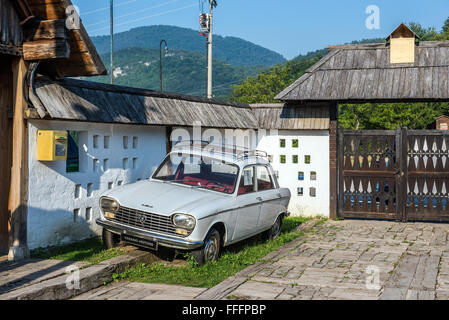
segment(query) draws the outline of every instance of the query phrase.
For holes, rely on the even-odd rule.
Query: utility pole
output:
[[[217,1],[215,0],[209,0],[209,30],[207,46],[208,48],[208,67],[207,98],[212,100],[213,96],[212,88],[213,80],[213,10],[217,5]]]
[[[111,49],[110,62],[111,62],[110,66],[110,70],[111,84],[114,84],[114,17],[113,0],[110,0],[110,45]]]

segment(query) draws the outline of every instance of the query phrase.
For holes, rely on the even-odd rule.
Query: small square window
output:
[[[114,185],[114,183],[113,182],[109,182],[108,185],[108,190],[109,190],[113,189]]]
[[[93,170],[94,172],[98,172],[99,170],[99,160],[97,159],[93,159]]]
[[[110,144],[110,136],[104,136],[104,148],[107,149],[109,148]]]
[[[137,149],[138,147],[138,137],[134,136],[133,139],[133,149]]]
[[[138,158],[133,158],[132,163],[132,168],[134,169],[138,168],[137,167]]]
[[[81,184],[80,186],[79,184],[75,186],[74,198],[77,199],[81,198]]]
[[[123,147],[124,149],[128,149],[128,136],[124,136],[123,139]]]
[[[281,148],[285,148],[286,146],[286,140],[284,139],[280,139],[280,146]]]
[[[297,159],[299,159],[298,155],[293,155],[292,157],[292,161],[295,165],[296,164],[300,161]]]
[[[86,221],[90,222],[92,219],[92,208],[90,207],[88,208],[86,208],[86,213],[85,217]]]
[[[298,172],[298,180],[300,181],[304,181],[304,172]]]
[[[123,161],[123,168],[125,171],[128,167],[128,158],[124,158]]]
[[[292,148],[298,148],[299,146],[299,140],[297,139],[293,139],[292,142]]]
[[[312,181],[316,181],[317,179],[317,173],[313,171],[311,172],[310,173],[310,180]]]
[[[298,187],[297,190],[298,197],[299,196],[303,196],[304,194],[304,189],[302,187]]]
[[[74,222],[77,222],[78,218],[80,214],[80,209],[78,208],[79,209],[74,209],[73,214]]]
[[[123,181],[118,181],[117,186],[122,186],[123,185]]]
[[[310,189],[310,197],[316,197],[316,188],[312,187]]]
[[[94,184],[90,183],[87,186],[87,197],[92,197],[93,193],[93,185]]]
[[[305,158],[305,164],[310,164],[311,162],[311,156],[310,155],[306,155]]]
[[[98,148],[99,140],[99,135],[94,135],[93,138],[93,148],[97,149]]]
[[[284,155],[280,155],[280,162],[281,164],[285,164],[286,162],[286,156]]]
[[[109,159],[104,159],[103,164],[103,168],[104,172],[105,172],[109,170]]]

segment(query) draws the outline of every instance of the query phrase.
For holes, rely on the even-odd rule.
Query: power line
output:
[[[235,84],[243,82],[245,80],[238,80],[236,81],[230,82],[218,85],[213,87],[213,89],[217,89],[223,87],[233,84]],[[187,95],[193,95],[198,93],[198,94],[203,92],[203,89],[199,90],[193,92],[185,94]]]
[[[108,10],[111,7],[107,6],[109,7],[105,7],[97,9],[96,9],[82,13],[83,16],[89,15],[95,13]],[[124,3],[121,3],[113,6],[116,8],[127,4],[133,3],[139,1],[137,0],[131,0]]]
[[[161,7],[177,2],[182,1],[180,0],[173,0],[171,1],[170,1],[143,9],[129,13],[119,16],[115,17],[115,21],[116,20],[133,15],[147,11],[153,9]],[[109,20],[104,20],[91,24],[87,25],[87,27],[91,27],[97,25],[102,24],[108,21]]]
[[[183,10],[198,5],[196,4],[192,4],[194,5],[190,5],[182,7],[176,9],[170,10],[156,14],[136,19],[121,23],[117,24],[116,25],[116,26],[120,26],[135,22],[143,20],[154,17],[160,16],[171,13]],[[89,31],[92,33],[102,30],[109,28],[107,27],[104,27]]]

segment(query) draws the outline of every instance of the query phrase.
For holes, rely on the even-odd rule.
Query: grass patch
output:
[[[101,238],[94,238],[63,246],[44,249],[41,248],[31,251],[31,258],[42,259],[46,259],[70,261],[77,261],[88,262],[92,264],[97,264],[103,261],[122,255],[127,251],[123,248],[116,248],[105,250]]]
[[[210,288],[218,284],[234,274],[259,261],[269,253],[303,235],[303,232],[295,232],[297,227],[310,219],[302,217],[291,217],[285,219],[283,225],[281,234],[276,240],[265,242],[261,241],[260,237],[255,237],[224,249],[218,261],[207,264],[202,267],[198,267],[192,256],[187,253],[186,257],[188,264],[175,267],[163,263],[143,264],[119,274],[115,274],[113,277],[116,281],[125,279],[134,282],[175,284],[193,287]]]

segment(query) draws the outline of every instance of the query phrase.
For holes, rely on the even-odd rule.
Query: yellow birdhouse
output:
[[[390,63],[393,64],[414,63],[416,54],[416,42],[419,37],[408,27],[403,23],[386,39],[390,44]]]
[[[37,138],[37,161],[63,161],[67,160],[67,156],[68,136],[67,131],[39,130]]]

